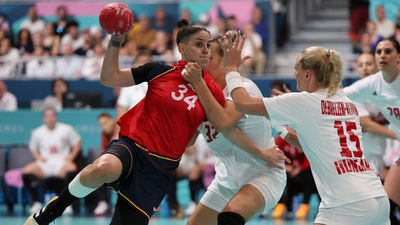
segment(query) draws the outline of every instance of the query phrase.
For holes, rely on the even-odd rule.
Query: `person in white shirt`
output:
[[[32,35],[37,32],[43,32],[45,27],[45,22],[42,20],[38,18],[37,12],[35,6],[33,6],[29,8],[27,14],[28,18],[20,24],[20,29],[28,29]]]
[[[83,64],[83,58],[74,54],[72,46],[72,44],[68,42],[64,44],[62,54],[62,56],[58,57],[57,57],[55,65],[56,70],[55,72],[55,76],[57,77],[61,77],[68,80],[80,79],[81,77],[81,71]]]
[[[227,90],[225,79],[224,55],[217,41],[222,40],[222,36],[218,36],[209,41],[211,54],[210,61],[206,68],[214,80],[224,91],[226,99],[225,106],[218,106],[217,101],[213,98],[202,77],[199,68],[195,70],[192,66],[185,66],[189,73],[184,75],[184,79],[192,84],[206,113],[208,121],[202,123],[198,129],[217,158],[215,169],[216,173],[215,177],[187,222],[188,225],[211,225],[225,221],[231,216],[236,218],[242,223],[228,222],[230,225],[243,224],[264,211],[274,207],[282,195],[286,182],[286,174],[284,167],[283,160],[272,162],[268,160],[264,161],[266,157],[247,152],[233,145],[220,131],[232,126],[236,126],[253,142],[262,149],[273,148],[262,153],[266,155],[280,153],[281,159],[287,159],[281,151],[276,148],[269,121],[262,117],[243,114],[236,111]],[[246,90],[254,96],[262,96],[261,92],[251,80],[244,80]]]
[[[395,24],[390,20],[386,18],[386,16],[385,9],[383,5],[379,5],[376,9],[376,14],[377,18],[376,23],[377,33],[385,38],[388,38],[394,35],[395,31]]]
[[[3,80],[0,80],[0,111],[16,111],[18,107],[17,104],[17,100],[15,96],[11,93],[7,91],[7,87]]]
[[[29,144],[29,148],[36,161],[33,162],[25,166],[23,173],[24,184],[28,189],[33,202],[32,206],[30,210],[32,213],[40,209],[42,205],[39,200],[38,191],[38,184],[37,179],[42,179],[53,176],[67,179],[71,178],[77,169],[77,165],[73,161],[80,151],[81,147],[81,138],[77,132],[68,124],[57,122],[57,114],[54,108],[49,107],[43,110],[43,120],[44,124],[33,130]]]
[[[311,168],[321,200],[318,214],[313,224],[340,225],[360,224],[367,225],[390,225],[389,214],[389,201],[380,180],[373,171],[363,154],[363,147],[361,137],[361,128],[357,108],[339,89],[342,81],[342,63],[338,52],[318,46],[312,46],[302,51],[297,58],[295,66],[295,77],[297,81],[297,89],[302,92],[287,94],[270,98],[252,98],[243,87],[242,76],[237,72],[237,67],[241,62],[240,53],[243,43],[244,39],[223,50],[227,52],[226,67],[228,72],[226,79],[228,88],[233,98],[236,109],[244,113],[265,116],[270,119],[272,126],[289,125],[296,130],[301,146],[309,161]]]
[[[386,138],[397,139],[396,133],[393,131],[388,129],[384,126],[374,121],[373,121],[371,117],[375,117],[379,115],[379,110],[374,107],[372,103],[368,102],[364,102],[363,104],[356,103],[357,108],[359,112],[360,120],[361,125],[363,130],[364,154],[366,158],[372,166],[375,172],[381,177],[383,168],[383,156],[385,152],[386,146]],[[373,55],[369,53],[364,53],[359,56],[357,62],[357,71],[361,78],[365,78],[369,76],[378,72],[378,69]]]
[[[52,79],[54,76],[54,64],[53,60],[48,57],[49,56],[45,54],[43,47],[39,46],[34,50],[33,55],[34,56],[31,56],[26,66],[26,77],[30,79]]]
[[[15,73],[17,66],[18,61],[20,57],[19,52],[16,48],[12,47],[11,43],[12,43],[10,38],[6,37],[7,38],[3,38],[0,42],[0,79],[11,78],[15,77]]]
[[[392,128],[396,133],[398,138],[400,135],[400,68],[398,63],[400,56],[400,45],[396,40],[384,38],[378,42],[375,53],[375,57],[379,72],[366,78],[362,79],[343,89],[345,95],[353,101],[360,103],[367,101],[371,102],[384,116],[389,122]],[[390,215],[392,221],[398,221],[393,214],[396,205],[400,205],[400,181],[399,177],[400,173],[400,168],[399,161],[392,165],[385,179],[385,189],[389,197],[391,205],[391,211]]]

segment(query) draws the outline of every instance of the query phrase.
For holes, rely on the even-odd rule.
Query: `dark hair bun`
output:
[[[178,23],[178,27],[180,28],[184,27],[189,26],[189,21],[188,21],[185,19],[181,19]]]

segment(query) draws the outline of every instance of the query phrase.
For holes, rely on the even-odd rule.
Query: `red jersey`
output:
[[[145,64],[144,66],[132,69],[132,71],[136,84],[142,81],[149,81],[148,90],[144,99],[120,118],[118,122],[121,128],[120,135],[129,137],[141,145],[141,148],[147,150],[152,153],[174,159],[179,159],[184,152],[187,144],[190,140],[198,127],[205,119],[205,113],[196,94],[190,84],[184,81],[181,73],[187,62],[180,61],[171,67],[166,65],[153,63]],[[218,102],[223,106],[225,102],[225,98],[221,89],[213,80],[207,72],[203,69],[203,77],[210,90]],[[145,79],[139,81],[138,76],[143,76],[145,73]]]
[[[301,166],[301,171],[304,171],[311,168],[308,160],[303,152],[299,150],[295,147],[279,136],[277,136],[276,141],[275,141],[278,148],[282,150],[285,154],[291,161],[293,166]]]

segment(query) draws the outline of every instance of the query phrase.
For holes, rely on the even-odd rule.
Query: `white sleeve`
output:
[[[362,103],[366,101],[368,101],[369,97],[373,94],[373,88],[371,84],[375,81],[376,75],[372,75],[368,77],[357,81],[351,85],[344,88],[343,90],[345,95],[351,100],[358,103]]]
[[[368,116],[370,116],[370,114],[365,107],[364,104],[356,103],[354,103],[358,111],[359,115],[359,117]]]
[[[290,93],[270,98],[263,98],[264,105],[269,115],[272,127],[276,127],[280,126],[289,125],[295,128],[300,124],[298,120],[305,120],[300,115],[305,114],[301,111],[304,109],[305,111],[307,107],[302,103],[306,102],[302,100],[302,93]]]
[[[71,147],[76,145],[81,139],[80,135],[78,134],[72,126],[68,125],[67,124],[68,128],[68,134],[69,142],[71,145]]]
[[[127,88],[122,88],[119,96],[117,101],[117,105],[129,109],[129,89]]]
[[[32,131],[30,140],[29,145],[29,149],[31,152],[36,151],[40,150],[39,149],[39,145],[38,141],[39,143],[37,136],[37,131],[36,129]]]
[[[400,97],[400,75],[398,75],[396,79],[391,83],[389,85],[394,91],[395,94],[399,97]]]

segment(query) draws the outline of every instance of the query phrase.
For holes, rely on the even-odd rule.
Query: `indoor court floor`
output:
[[[56,220],[56,222],[49,225],[108,225],[111,218],[109,217],[94,218],[92,217],[74,217],[64,216],[63,218]],[[295,221],[280,221],[274,222],[273,220],[259,219],[254,219],[245,224],[252,225],[313,225],[312,221],[303,221],[299,222]],[[186,225],[186,219],[179,220],[173,219],[163,219],[153,218],[149,225]],[[15,217],[6,217],[0,216],[0,225],[22,225],[26,218],[21,216]]]

